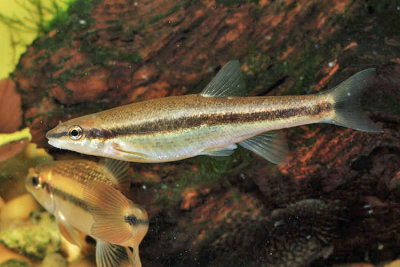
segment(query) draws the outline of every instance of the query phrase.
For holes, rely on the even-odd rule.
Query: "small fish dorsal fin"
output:
[[[211,81],[204,89],[200,94],[201,96],[208,97],[219,97],[240,96],[244,96],[248,94],[245,87],[245,83],[242,77],[239,61],[237,60],[231,60],[223,66],[217,74]]]
[[[104,158],[99,161],[99,164],[103,165],[112,175],[115,178],[116,182],[115,188],[116,188],[124,193],[124,194],[129,192],[130,186],[130,177],[128,176],[129,166],[129,162],[123,161],[108,158]]]
[[[283,133],[278,131],[272,131],[265,133],[246,140],[239,143],[243,147],[255,153],[273,163],[282,165],[288,163],[289,152],[287,144],[286,139]]]
[[[124,247],[113,244],[97,241],[96,248],[96,263],[98,267],[120,266],[124,262],[128,262],[129,261],[127,253]]]

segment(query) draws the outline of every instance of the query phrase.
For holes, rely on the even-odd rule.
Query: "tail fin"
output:
[[[126,266],[126,264],[130,262],[129,261],[128,255],[124,247],[113,244],[108,243],[99,241],[97,241],[96,248],[96,263],[98,267],[108,267],[112,266],[113,267]]]
[[[134,204],[119,191],[116,189],[104,183],[94,180],[87,184],[86,183],[83,193],[83,198],[87,206],[87,210],[93,215],[94,221],[90,234],[96,239],[115,244],[122,244],[130,239],[135,240],[139,244],[147,232],[149,224],[147,212],[143,208],[138,205]]]
[[[139,255],[139,250],[138,245],[134,244],[134,246],[130,248],[128,247],[126,247],[126,252],[128,256],[130,264],[133,267],[140,267],[142,266],[141,261]]]
[[[328,94],[332,96],[335,102],[335,117],[325,122],[334,124],[366,132],[384,132],[374,122],[370,120],[362,110],[360,101],[362,93],[372,82],[376,72],[374,68],[370,68],[359,72],[349,78],[337,86],[323,93],[324,94]]]

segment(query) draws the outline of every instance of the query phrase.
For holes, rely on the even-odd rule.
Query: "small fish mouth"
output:
[[[56,141],[58,140],[53,139],[49,139],[48,141],[48,145],[49,144],[54,147],[59,148],[60,148],[59,142]]]
[[[51,135],[51,131],[48,131],[45,136],[47,139],[50,139],[52,134]]]

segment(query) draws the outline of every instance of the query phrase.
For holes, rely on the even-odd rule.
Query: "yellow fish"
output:
[[[58,148],[71,150],[85,154],[107,157],[121,160],[139,162],[163,162],[174,161],[199,155],[228,156],[237,148],[237,144],[274,163],[281,164],[287,163],[288,151],[284,135],[274,130],[314,123],[330,123],[368,132],[383,132],[362,111],[360,104],[361,93],[371,82],[375,74],[375,69],[367,69],[356,74],[333,89],[318,94],[294,96],[273,96],[245,97],[246,92],[240,69],[239,62],[235,60],[227,63],[199,95],[173,96],[134,103],[70,120],[60,124],[46,134],[50,144]]]
[[[126,174],[129,168],[128,163],[109,159],[105,159],[98,163],[86,160],[71,160],[57,161],[40,164],[35,168],[30,170],[26,180],[26,188],[39,202],[49,212],[55,215],[61,233],[71,242],[77,245],[81,245],[78,230],[91,236],[96,240],[96,262],[99,267],[119,266],[128,259],[132,266],[141,266],[138,247],[148,230],[148,217],[146,211],[139,206],[134,204],[118,190],[129,190],[129,181]]]

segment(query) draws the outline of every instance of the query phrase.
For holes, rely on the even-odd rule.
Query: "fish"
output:
[[[129,178],[127,174],[129,167],[129,163],[106,158],[97,162],[86,160],[64,160],[48,162],[40,164],[35,168],[30,169],[25,182],[26,188],[44,208],[55,216],[60,232],[70,243],[83,247],[79,233],[85,233],[96,240],[96,262],[99,267],[119,266],[129,262],[133,267],[141,266],[139,255],[139,245],[148,231],[149,222],[146,210],[139,205],[135,204],[124,195],[129,189]]]
[[[239,61],[234,60],[227,62],[200,94],[172,96],[136,102],[65,121],[46,133],[49,144],[57,148],[70,150],[86,154],[133,162],[152,163],[176,161],[201,155],[218,156],[230,156],[239,145],[276,164],[286,164],[290,156],[285,136],[280,129],[315,123],[328,123],[368,132],[383,132],[380,128],[363,113],[360,102],[361,94],[372,82],[376,72],[374,68],[366,69],[355,74],[337,86],[324,92],[306,95],[284,96],[248,96],[242,76]]]

